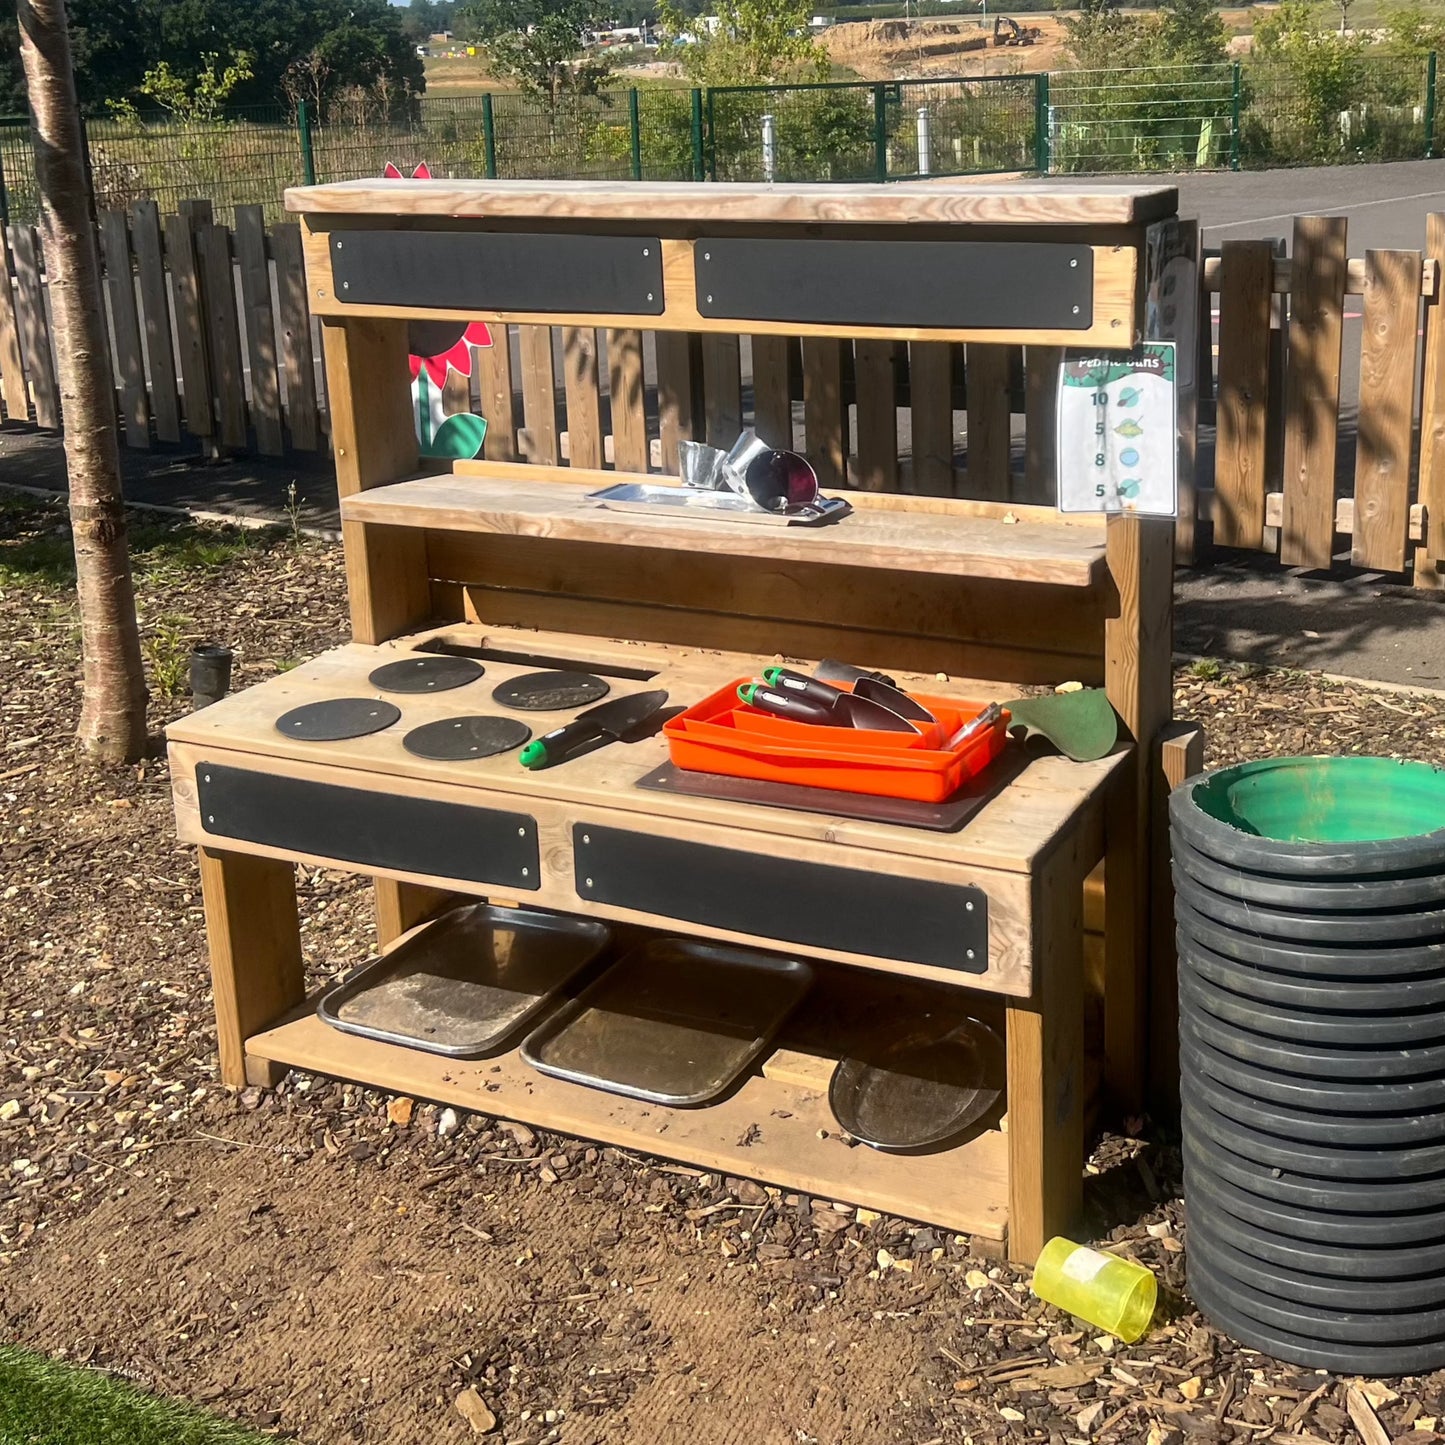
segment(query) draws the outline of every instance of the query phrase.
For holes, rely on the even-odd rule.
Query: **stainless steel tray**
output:
[[[832,521],[851,513],[851,505],[842,498],[818,497],[815,502],[779,514],[761,509],[748,498],[733,492],[651,483],[619,483],[586,495],[586,499],[608,510],[627,511],[651,515],[685,515],[772,526],[815,525]]]
[[[369,962],[323,996],[318,1005],[318,1017],[339,1030],[455,1058],[472,1058],[495,1052],[553,1001],[567,983],[611,943],[611,931],[599,921],[479,903],[450,911],[390,953]]]
[[[806,964],[719,945],[676,939],[654,939],[612,966],[573,1001],[544,1022],[522,1043],[521,1056],[545,1074],[651,1102],[684,1107],[703,1105],[720,1096],[751,1066],[810,987],[814,971]]]

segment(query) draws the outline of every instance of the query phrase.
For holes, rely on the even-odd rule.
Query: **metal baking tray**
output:
[[[611,944],[611,932],[604,924],[587,919],[478,903],[450,911],[391,952],[368,963],[323,996],[318,1005],[318,1017],[339,1030],[454,1058],[476,1058],[496,1051],[554,1001],[566,984]]]
[[[707,1104],[724,1093],[755,1061],[811,985],[814,970],[804,963],[715,944],[676,939],[653,939],[611,967],[572,1002],[545,1021],[522,1043],[521,1056],[545,1074],[651,1102],[687,1108]]]
[[[636,512],[651,515],[685,515],[772,526],[816,525],[833,521],[851,512],[851,505],[842,498],[818,497],[814,502],[780,513],[769,512],[757,506],[747,497],[732,492],[654,483],[619,483],[588,494],[586,499],[608,510]]]

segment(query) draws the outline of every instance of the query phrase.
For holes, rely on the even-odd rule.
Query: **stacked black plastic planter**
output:
[[[1174,791],[1171,818],[1179,944],[1181,1060],[1189,1290],[1204,1313],[1234,1339],[1297,1364],[1376,1373],[1414,1373],[1445,1367],[1445,773],[1420,765],[1348,757],[1249,764],[1196,778]]]

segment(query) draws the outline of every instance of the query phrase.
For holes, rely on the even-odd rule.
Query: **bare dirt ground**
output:
[[[1067,68],[1067,13],[1019,13],[1015,18],[1020,26],[1040,32],[1032,45],[996,47],[992,44],[992,17],[984,26],[977,17],[962,19],[885,20],[839,24],[824,31],[821,40],[834,64],[848,67],[867,80],[953,76],[1006,75]],[[1227,29],[1236,37],[1232,50],[1247,51],[1247,38],[1236,33],[1251,29],[1259,14],[1273,6],[1220,11]],[[1007,13],[1007,4],[998,7],[998,13]]]
[[[1431,1442],[1445,1405],[1445,1374],[1349,1392],[1349,1383],[1242,1351],[1206,1326],[1184,1298],[1187,1237],[1172,1143],[1144,1119],[1101,1141],[1089,1186],[1089,1232],[1158,1272],[1166,1302],[1149,1336],[1125,1348],[1032,1299],[1025,1271],[968,1255],[966,1241],[908,1223],[499,1122],[298,1075],[271,1093],[218,1085],[195,859],[173,839],[164,761],[101,776],[76,765],[70,741],[78,709],[76,617],[63,574],[68,538],[58,508],[0,501],[0,1218],[0,1329],[8,1337],[307,1442],[468,1442],[493,1417],[489,1440],[514,1444],[943,1445],[947,1442],[1278,1442],[1299,1445],[1360,1439],[1347,1411],[1363,1399],[1398,1445]],[[333,545],[150,523],[136,540],[152,680],[171,681],[176,658],[196,640],[218,637],[237,646],[240,686],[345,638],[343,572]],[[1323,747],[1438,758],[1445,735],[1445,700],[1332,685],[1309,674],[1205,667],[1179,673],[1177,710],[1210,726],[1213,761]],[[306,955],[314,984],[361,960],[374,942],[366,887],[342,875],[302,872]],[[156,687],[156,726],[184,705]]]
[[[1057,68],[1061,62],[1065,32],[1062,18],[1056,14],[1020,14],[1018,24],[1041,31],[1035,44],[1019,47],[994,47],[991,43],[992,19],[985,30],[976,18],[963,19],[887,20],[838,24],[824,31],[820,40],[833,62],[856,71],[863,79],[880,80],[909,77],[1012,74]]]

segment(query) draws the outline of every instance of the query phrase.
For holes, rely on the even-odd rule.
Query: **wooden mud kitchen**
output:
[[[1172,522],[1062,513],[1004,490],[986,498],[923,494],[918,395],[965,343],[980,365],[1021,346],[1058,364],[1059,347],[1126,351],[1150,332],[1152,256],[1177,222],[1172,188],[938,184],[876,186],[367,181],[288,191],[303,226],[310,305],[322,322],[354,641],[176,722],[168,732],[179,833],[199,847],[223,1080],[270,1084],[295,1067],[940,1225],[1030,1262],[1048,1237],[1077,1225],[1092,1104],[1136,1109],[1149,1086],[1146,1044],[1168,1024],[1171,925],[1159,811],[1164,776],[1192,759],[1170,722]],[[540,367],[548,390],[527,431],[552,429],[552,326],[596,361],[605,328],[616,468],[604,468],[598,412],[568,405],[571,461],[420,459],[407,355],[460,321],[487,323],[501,353],[519,327],[523,368]],[[800,347],[807,455],[836,514],[767,513],[734,489],[739,515],[720,514],[677,477],[680,440],[702,436],[716,358],[742,337],[751,336],[755,421],[771,466],[793,446],[788,356]],[[294,873],[297,863],[372,877],[382,952],[375,1007],[352,981],[320,1002],[305,995]],[[1001,752],[973,778],[958,770],[981,708],[1070,681],[1104,690],[1119,719],[1118,745],[1089,762],[1025,744],[989,715]],[[849,396],[843,391],[841,436],[817,437],[814,413],[837,400],[845,345],[862,432],[911,372],[915,413],[911,493],[848,487]],[[896,683],[932,723],[815,727],[740,701],[738,688],[779,666],[843,681],[843,712]],[[938,1093],[982,1102],[949,1137],[868,1148],[838,1118],[938,1109]],[[508,1002],[490,1045],[465,1055],[445,1006],[458,997]],[[624,720],[547,738],[588,708],[660,690]],[[503,400],[481,393],[495,436],[515,437],[508,355]],[[637,430],[655,363],[661,452]],[[745,421],[737,399],[708,437],[726,452]],[[952,471],[952,403],[945,397],[944,463]],[[698,1089],[656,1080],[695,1068]],[[480,980],[454,965],[470,945]]]

